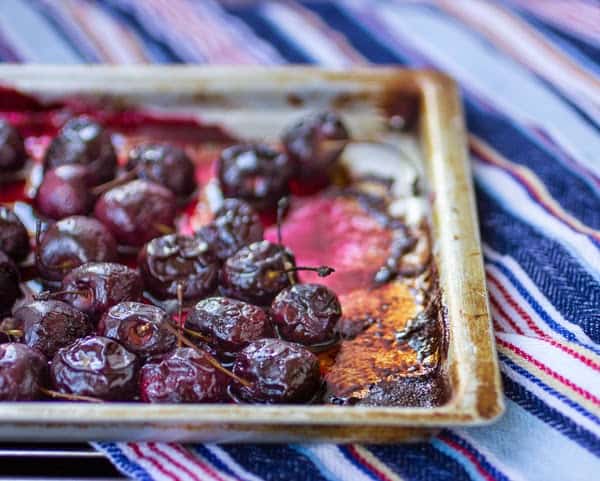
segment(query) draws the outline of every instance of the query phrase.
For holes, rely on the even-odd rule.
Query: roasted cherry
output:
[[[128,246],[141,246],[152,239],[161,235],[167,230],[173,229],[176,211],[176,201],[173,193],[161,185],[143,180],[135,180],[113,188],[103,194],[97,202],[94,211],[95,216],[108,227],[119,243]]]
[[[6,206],[0,206],[0,250],[12,258],[15,262],[19,262],[26,258],[30,250],[29,238],[28,233],[23,224],[14,212]]]
[[[265,310],[257,306],[233,299],[221,297],[212,297],[199,302],[189,314],[186,319],[186,328],[201,333],[208,339],[210,343],[216,346],[221,356],[227,358],[257,339],[274,336],[270,318]]]
[[[56,300],[38,300],[25,304],[14,311],[14,317],[17,323],[21,325],[24,332],[24,342],[29,346],[38,350],[50,359],[61,348],[71,344],[78,339],[92,334],[93,326],[86,315],[64,302]]]
[[[7,172],[14,172],[19,170],[24,166],[27,157],[24,145],[23,140],[17,130],[10,124],[6,120],[0,119],[0,173]]]
[[[224,295],[260,305],[268,305],[279,292],[293,283],[297,278],[296,273],[287,271],[294,268],[295,264],[294,258],[291,252],[281,245],[265,241],[261,241],[242,248],[226,261],[221,272],[221,279],[220,290]]]
[[[303,346],[278,339],[262,339],[253,342],[239,352],[236,358],[233,369],[234,374],[249,382],[248,386],[235,381],[231,385],[231,391],[234,397],[240,401],[264,403],[300,403],[310,401],[315,395],[320,387],[320,372],[318,358],[310,351]]]
[[[286,155],[262,144],[250,144],[248,145],[236,145],[223,150],[218,162],[218,177],[221,189],[225,197],[238,197],[248,202],[259,211],[275,207],[278,200],[288,192],[288,183],[293,173],[292,165]]]
[[[198,237],[189,237],[177,234],[170,234],[152,240],[141,249],[138,259],[139,268],[146,288],[155,296],[162,299],[177,298],[178,285],[182,286],[183,301],[196,301],[211,294],[217,286],[220,265],[217,259],[209,249],[207,243]]]
[[[128,301],[140,301],[143,292],[142,281],[137,271],[123,265],[115,263],[87,263],[73,270],[63,278],[61,288],[63,300],[88,315],[91,320],[95,322],[111,307],[121,302]]]
[[[20,294],[19,282],[20,278],[19,272],[17,267],[10,257],[9,257],[2,251],[0,251],[0,315],[9,312],[11,308]]]
[[[37,248],[36,262],[38,271],[42,278],[51,282],[61,281],[63,277],[73,269],[89,262],[110,262],[117,259],[117,248],[115,239],[105,226],[96,219],[80,216],[71,216],[52,224],[42,236],[40,244]]]
[[[122,302],[109,309],[103,316],[98,325],[98,334],[118,341],[129,351],[143,357],[147,357],[167,353],[175,347],[178,338],[165,325],[170,322],[169,315],[162,309],[152,305],[135,302]]]
[[[31,401],[39,399],[42,396],[40,390],[44,385],[47,379],[47,360],[40,352],[24,344],[18,343],[6,343],[0,345],[0,401]]]
[[[126,349],[115,340],[98,336],[89,336],[78,340],[67,347],[60,349],[53,358],[50,372],[52,383],[55,389],[61,393],[72,394],[91,397],[104,400],[117,401],[131,400],[137,393],[139,366],[139,361],[137,356]]]
[[[226,386],[227,378],[209,362],[207,356],[187,347],[176,349],[159,361],[148,363],[142,367],[140,379],[140,393],[142,401],[154,403],[210,403],[223,402],[226,397]]]
[[[349,133],[339,116],[333,112],[324,112],[304,118],[287,130],[283,137],[283,144],[290,159],[295,163],[296,173],[300,178],[310,178],[326,176],[344,148],[344,141],[349,140]]]
[[[281,291],[274,300],[271,307],[274,322],[281,337],[287,340],[307,345],[327,343],[335,339],[334,329],[341,315],[341,306],[337,295],[325,286],[318,284],[296,284]]]
[[[178,197],[187,197],[196,189],[194,164],[185,152],[180,148],[167,144],[143,144],[133,148],[129,153],[126,169],[131,170],[136,169],[139,177],[162,185],[170,190]]]
[[[110,180],[114,177],[117,165],[117,157],[108,132],[96,122],[86,117],[79,117],[68,120],[59,133],[52,141],[45,155],[44,162],[45,169],[49,170],[62,165],[71,164],[79,164],[85,166],[88,174],[87,179],[92,185],[97,185]]]
[[[221,260],[225,260],[236,252],[242,247],[263,239],[263,227],[259,217],[255,211],[247,202],[237,199],[232,198],[230,199],[225,199],[222,206],[216,213],[214,221],[199,230],[198,235],[208,243],[212,250]]]
[[[36,202],[37,210],[43,215],[52,219],[60,219],[74,215],[87,215],[93,208],[95,198],[88,186],[88,171],[86,166],[75,164],[67,164],[55,168],[46,172],[36,194]]]

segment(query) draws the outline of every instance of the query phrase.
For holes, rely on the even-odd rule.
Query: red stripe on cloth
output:
[[[146,460],[152,464],[158,471],[174,481],[181,481],[181,478],[177,476],[177,475],[166,469],[159,463],[155,459],[144,454],[139,445],[135,443],[127,443],[127,446],[133,450],[136,455],[141,459]]]
[[[490,302],[494,308],[508,323],[512,327],[516,334],[523,335],[525,334],[522,330],[512,319],[504,310],[499,303],[493,296],[490,292],[489,296]]]
[[[219,481],[225,481],[218,472],[211,468],[209,464],[202,461],[198,458],[194,456],[185,448],[179,444],[175,443],[170,443],[169,446],[176,450],[190,462],[193,463],[208,474]]]
[[[148,446],[151,451],[162,457],[166,459],[168,463],[185,473],[192,478],[197,481],[204,481],[200,478],[193,472],[162,449],[154,442],[149,442]]]
[[[380,470],[368,461],[356,450],[355,445],[348,445],[347,448],[350,454],[357,459],[358,462],[362,464],[367,468],[380,479],[383,481],[394,481]]]
[[[461,454],[468,459],[471,463],[484,478],[489,481],[495,481],[494,476],[490,473],[479,463],[474,454],[470,452],[465,448],[454,441],[445,436],[444,433],[440,433],[437,437],[439,440],[445,443],[450,447]]]

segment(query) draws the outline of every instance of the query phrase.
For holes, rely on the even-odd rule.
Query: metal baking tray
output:
[[[352,131],[368,138],[370,131],[380,128],[382,115],[409,98],[418,99],[418,138],[430,202],[434,261],[438,273],[442,308],[445,316],[447,343],[442,366],[451,386],[451,397],[444,405],[428,408],[316,405],[155,405],[135,403],[86,404],[57,402],[29,403],[0,403],[0,439],[15,441],[138,440],[229,442],[257,441],[262,442],[324,441],[341,442],[391,442],[421,440],[442,427],[487,424],[503,413],[502,393],[487,296],[470,167],[466,149],[465,125],[458,91],[454,81],[438,72],[385,68],[336,71],[299,67],[270,69],[239,67],[69,67],[1,65],[0,83],[47,98],[76,93],[132,104],[150,104],[157,109],[174,109],[180,112],[202,111],[202,119],[219,121],[232,130],[243,129],[247,137],[277,135],[281,126],[304,111],[333,107],[347,119]]]

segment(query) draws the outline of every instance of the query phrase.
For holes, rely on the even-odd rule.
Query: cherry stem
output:
[[[183,336],[182,332],[184,327],[183,324],[182,308],[183,306],[183,285],[180,281],[177,284],[177,293],[178,323],[179,335],[178,343],[178,347],[181,347],[181,340]]]
[[[200,333],[184,327],[183,332],[193,337],[195,337],[200,339],[206,342],[210,342],[210,339],[206,336]]]
[[[334,268],[327,266],[324,265],[317,267],[295,266],[285,270],[286,273],[298,271],[311,271],[316,272],[321,277],[326,277],[330,275],[335,272]]]
[[[11,329],[1,330],[0,328],[0,333],[3,333],[9,336],[18,338],[22,337],[24,333],[23,330],[19,329]]]
[[[154,223],[156,224],[153,224],[154,229],[157,231],[161,234],[166,235],[171,234],[175,232],[174,228],[165,224],[158,223]]]
[[[40,387],[40,392],[44,394],[49,397],[56,399],[62,399],[72,401],[77,401],[99,403],[103,403],[103,400],[98,398],[87,396],[63,393],[56,391]]]
[[[286,196],[279,199],[277,206],[277,218],[276,222],[277,228],[277,234],[278,242],[281,246],[283,244],[282,239],[282,228],[283,216],[286,210],[289,206],[289,200]]]
[[[90,293],[91,289],[89,287],[88,289],[76,290],[65,290],[53,292],[49,291],[44,291],[34,296],[35,300],[45,300],[54,299],[61,296],[66,295],[85,295]]]
[[[130,181],[136,178],[140,170],[140,166],[136,166],[135,168],[118,177],[107,182],[99,185],[91,189],[92,195],[97,196],[101,195],[114,187],[121,185],[126,182]]]

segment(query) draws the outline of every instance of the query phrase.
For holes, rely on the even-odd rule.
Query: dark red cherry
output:
[[[207,243],[198,237],[189,237],[177,234],[171,234],[154,239],[144,246],[139,255],[138,260],[139,267],[145,287],[155,296],[161,299],[177,298],[178,284],[182,285],[184,301],[196,301],[209,295],[216,289],[220,267],[218,260],[209,249]]]
[[[314,397],[320,387],[321,382],[318,358],[310,351],[303,346],[278,339],[261,339],[253,342],[239,352],[236,358],[233,369],[234,374],[251,383],[246,386],[234,381],[231,385],[231,392],[240,401],[263,403],[301,403],[309,401]]]
[[[22,326],[24,333],[24,342],[29,346],[38,350],[50,359],[61,348],[69,345],[78,339],[92,334],[94,327],[85,315],[68,304],[57,300],[38,300],[26,304],[15,310],[14,315],[16,322]]]
[[[263,239],[263,227],[259,217],[255,211],[247,202],[237,199],[225,199],[222,206],[216,213],[214,221],[199,230],[198,235],[208,243],[211,249],[221,260],[225,260],[236,252],[242,247]]]
[[[41,395],[40,388],[43,387],[47,380],[48,366],[46,358],[38,351],[24,344],[18,343],[6,343],[0,345],[0,401],[31,401],[39,399]]]
[[[9,172],[14,172],[19,170],[24,166],[27,157],[22,137],[20,135],[16,129],[4,119],[0,119],[0,173]]]
[[[233,299],[221,297],[212,297],[198,302],[186,319],[186,328],[201,333],[208,339],[210,343],[216,346],[222,357],[230,357],[253,341],[263,338],[274,336],[270,317],[265,310],[257,306]]]
[[[224,295],[260,305],[268,305],[281,290],[291,285],[298,278],[295,272],[284,272],[295,266],[293,254],[282,245],[265,241],[261,241],[242,248],[226,261],[221,272],[220,290]]]
[[[174,195],[167,189],[158,184],[142,180],[135,180],[113,188],[103,194],[97,202],[94,211],[95,216],[110,230],[120,244],[128,246],[141,246],[164,233],[165,229],[173,229],[176,212],[176,200]]]
[[[64,293],[62,299],[87,315],[95,323],[108,309],[117,304],[126,301],[140,301],[143,292],[142,281],[137,271],[123,265],[115,263],[87,263],[73,270],[63,278],[61,289]]]
[[[129,153],[126,169],[130,170],[137,169],[137,173],[140,178],[160,184],[172,191],[178,197],[187,197],[196,189],[194,165],[189,157],[181,148],[167,144],[143,144],[133,148]]]
[[[9,312],[16,300],[20,294],[20,290],[19,285],[20,277],[18,269],[13,260],[2,251],[0,251],[0,315]]]
[[[287,130],[283,137],[283,144],[290,159],[295,163],[296,173],[300,178],[306,178],[326,176],[344,148],[344,141],[349,140],[349,134],[347,129],[339,116],[333,112],[323,112],[304,118]]]
[[[30,251],[29,237],[26,229],[23,224],[14,212],[6,206],[0,206],[0,250],[12,258],[15,262],[19,262],[25,259]]]
[[[74,215],[86,215],[91,212],[95,199],[88,185],[88,171],[86,166],[77,164],[67,164],[55,168],[46,172],[36,194],[36,207],[41,214],[52,219],[60,219]]]
[[[59,281],[74,268],[90,262],[110,262],[117,259],[117,248],[115,239],[105,226],[99,221],[92,218],[80,216],[72,216],[61,220],[51,225],[46,232],[42,235],[40,244],[37,248],[36,265],[40,276],[47,281]]]
[[[159,361],[148,363],[142,367],[140,379],[140,396],[143,401],[153,403],[214,403],[226,401],[226,390],[227,378],[208,361],[208,357],[190,348],[185,347],[176,349]]]
[[[292,165],[286,155],[262,144],[250,144],[246,145],[236,145],[223,150],[218,162],[218,177],[221,189],[225,197],[235,197],[243,199],[259,210],[274,208],[278,200],[288,192],[288,183],[293,173]]]
[[[170,322],[170,318],[164,310],[152,305],[135,302],[122,302],[110,308],[103,316],[98,325],[98,334],[116,340],[131,352],[143,357],[148,357],[166,353],[172,350],[177,342],[177,338],[172,331],[167,329],[166,324]]]
[[[87,117],[78,117],[68,120],[59,133],[52,141],[45,155],[44,162],[45,170],[50,170],[62,165],[73,164],[83,165],[87,171],[87,180],[92,185],[97,185],[111,180],[115,175],[117,164],[117,157],[109,133],[100,125]]]
[[[59,393],[73,394],[81,396],[87,396],[110,401],[125,401],[133,399],[137,393],[139,369],[139,361],[137,356],[126,349],[115,340],[99,336],[89,336],[78,340],[67,347],[60,349],[53,358],[50,373],[53,386]]]
[[[341,306],[337,295],[325,286],[318,284],[296,284],[281,291],[274,300],[271,307],[274,322],[281,337],[289,341],[310,345],[326,343],[335,340],[334,329],[341,316]]]

